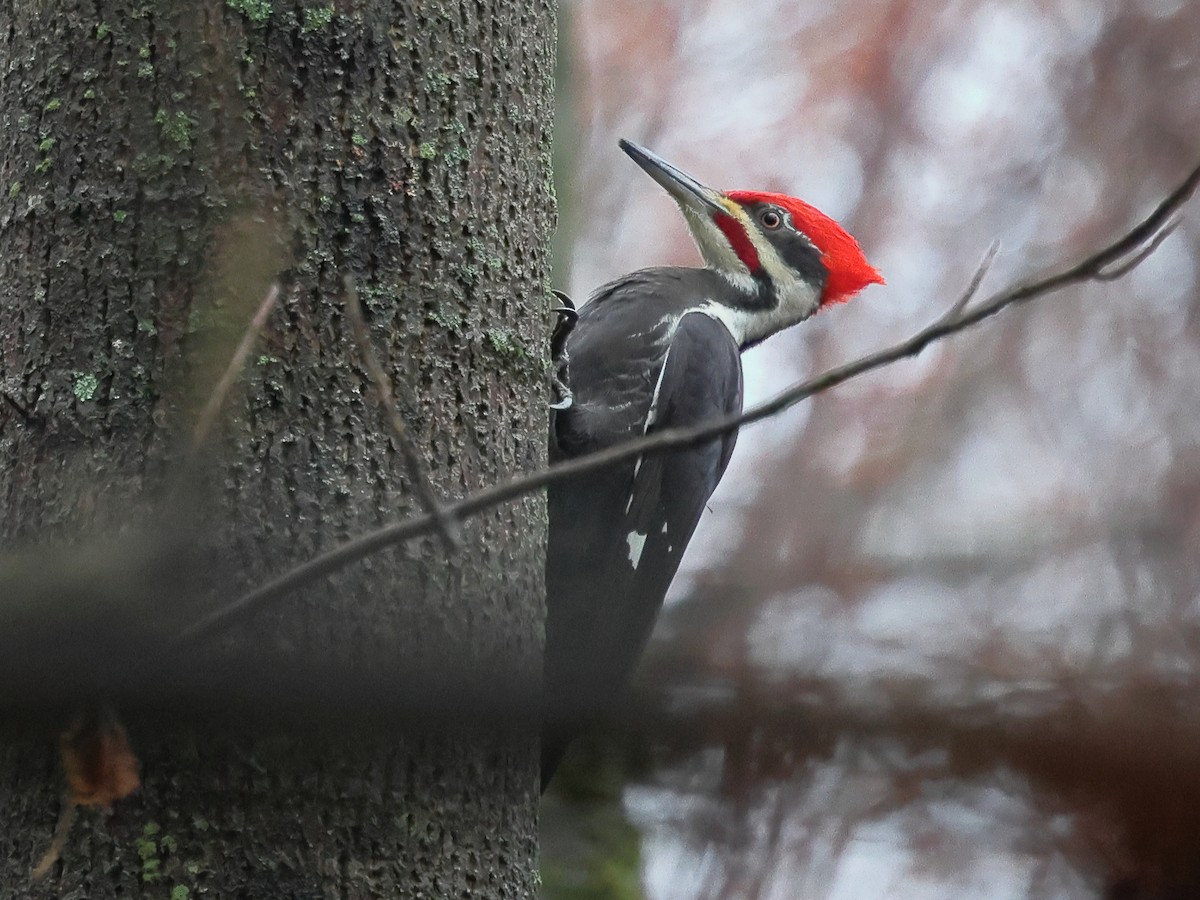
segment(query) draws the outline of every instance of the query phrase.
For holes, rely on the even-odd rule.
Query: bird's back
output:
[[[552,486],[549,492],[550,536],[547,569],[548,610],[545,678],[548,721],[543,750],[543,786],[550,777],[568,739],[605,709],[624,686],[648,638],[663,599],[706,502],[724,471],[735,441],[732,434],[699,447],[644,457]],[[741,409],[741,372],[738,348],[724,325],[704,313],[690,312],[723,286],[720,277],[705,269],[645,269],[604,287],[581,311],[574,329],[563,343],[563,379],[573,395],[569,408],[555,412],[551,436],[552,456],[562,459],[584,455],[660,429],[694,424]]]

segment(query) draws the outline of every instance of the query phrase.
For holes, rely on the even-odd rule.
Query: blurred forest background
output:
[[[1021,308],[743,432],[733,463],[689,552],[621,726],[582,747],[544,808],[546,896],[681,898],[1151,898],[1200,896],[1200,334],[1196,299],[1200,217],[1193,202],[1179,228],[1127,279],[1082,287]],[[558,284],[580,299],[604,281],[640,266],[697,261],[672,202],[615,148],[617,137],[634,138],[713,186],[784,191],[815,203],[854,232],[889,282],[746,354],[747,402],[917,331],[958,297],[992,240],[1003,244],[983,290],[1083,257],[1146,213],[1200,159],[1200,3],[1180,0],[571,0],[564,3],[558,166],[563,217]]]

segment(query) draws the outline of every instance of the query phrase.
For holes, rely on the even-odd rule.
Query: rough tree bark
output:
[[[203,565],[149,613],[166,628],[343,538],[417,506],[342,310],[341,277],[353,275],[400,405],[436,485],[456,494],[544,462],[544,376],[548,243],[554,215],[549,156],[554,3],[510,4],[502,0],[354,1],[304,6],[260,0],[8,0],[0,3],[0,392],[0,549],[57,547],[183,526]],[[536,892],[536,739],[529,731],[476,728],[385,731],[326,717],[334,727],[253,735],[188,726],[184,695],[166,689],[154,718],[119,706],[143,763],[143,789],[109,814],[83,812],[49,878],[34,885],[28,871],[48,844],[60,809],[61,779],[51,741],[8,737],[0,747],[0,891],[4,897],[262,897],[533,896]],[[524,686],[540,672],[544,507],[530,498],[471,521],[453,559],[436,540],[382,555],[253,619],[192,672],[221,674],[252,697],[240,710],[275,722],[273,702],[304,672],[399,676],[471,672]],[[239,333],[273,280],[284,290],[199,471],[174,490],[186,434]],[[250,690],[274,678],[278,692]]]

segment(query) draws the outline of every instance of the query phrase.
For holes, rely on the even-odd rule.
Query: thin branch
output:
[[[939,322],[952,322],[962,313],[977,293],[1000,248],[1000,242],[998,239],[993,241],[981,260],[972,278],[963,294],[953,306],[948,309]]]
[[[462,547],[462,535],[457,521],[451,516],[438,498],[428,476],[423,462],[414,445],[407,427],[397,409],[391,381],[374,350],[357,290],[352,278],[347,275],[343,282],[346,310],[361,354],[369,375],[375,386],[379,404],[392,429],[413,489],[425,511],[433,517],[436,528],[449,552],[455,552]]]
[[[643,456],[697,445],[742,426],[770,418],[810,397],[863,374],[921,353],[927,346],[988,319],[1009,307],[1051,294],[1072,285],[1104,279],[1113,265],[1120,265],[1124,275],[1149,255],[1167,223],[1200,186],[1199,165],[1141,222],[1118,239],[1074,265],[1038,279],[1015,284],[968,308],[973,289],[960,298],[950,312],[901,343],[865,356],[786,389],[772,399],[735,416],[722,417],[693,427],[668,429],[500,483],[445,506],[445,512],[461,519],[556,483]],[[391,524],[350,540],[339,547],[307,561],[196,622],[180,633],[178,644],[196,643],[221,631],[269,603],[384,548],[427,533],[438,526],[434,516],[426,515]],[[976,278],[981,280],[987,267],[982,264]]]
[[[1176,218],[1155,235],[1153,239],[1140,251],[1131,257],[1128,261],[1099,273],[1095,276],[1097,280],[1107,282],[1119,280],[1139,265],[1154,252],[1176,229],[1181,223],[1181,219]]]
[[[191,451],[193,455],[203,446],[216,423],[221,411],[236,380],[244,368],[250,353],[271,312],[278,300],[280,289],[278,284],[272,284],[250,323],[244,332],[224,372],[212,391],[193,428],[191,446]]]

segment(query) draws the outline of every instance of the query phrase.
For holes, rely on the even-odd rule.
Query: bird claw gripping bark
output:
[[[562,411],[570,408],[574,401],[573,395],[566,383],[569,364],[569,358],[564,349],[565,341],[578,319],[578,313],[572,299],[563,292],[555,290],[553,292],[561,305],[551,310],[559,317],[552,334],[551,341],[552,368],[550,375],[552,389],[556,400],[549,405],[550,409]]]

